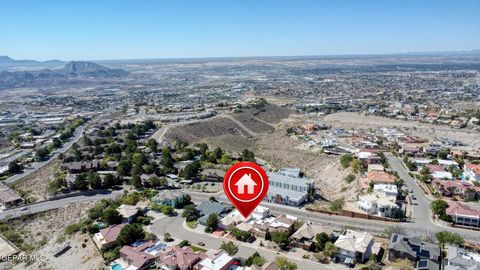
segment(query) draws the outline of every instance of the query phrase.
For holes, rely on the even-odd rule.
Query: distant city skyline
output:
[[[418,52],[453,51],[466,51],[480,48],[480,1],[315,1],[311,0],[289,1],[213,1],[90,1],[28,1],[1,1],[0,6],[0,55],[7,55],[15,59],[48,60],[52,59],[67,60],[152,59],[283,56],[384,54]]]

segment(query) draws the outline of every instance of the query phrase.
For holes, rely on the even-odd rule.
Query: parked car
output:
[[[417,199],[415,195],[411,195],[412,200],[416,200]]]

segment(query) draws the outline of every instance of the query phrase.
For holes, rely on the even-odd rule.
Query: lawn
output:
[[[195,220],[193,221],[188,221],[186,222],[188,227],[193,229],[196,228],[196,227],[198,223],[199,222]]]
[[[192,250],[195,252],[204,252],[208,251],[207,249],[192,245],[191,246]]]

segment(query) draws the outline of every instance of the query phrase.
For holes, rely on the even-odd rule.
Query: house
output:
[[[464,167],[464,175],[465,179],[472,181],[480,181],[480,165],[476,164],[465,164]]]
[[[440,263],[440,250],[438,245],[432,243],[426,242],[422,242],[420,238],[416,237],[402,235],[396,234],[392,234],[390,238],[387,253],[388,251],[387,257],[390,262],[394,261],[398,259],[408,259],[412,261],[417,262],[424,260],[431,261],[435,263]]]
[[[234,210],[226,215],[218,221],[218,227],[222,229],[226,229],[231,226],[237,226],[237,225],[248,221],[250,219],[245,219],[241,213],[237,210]]]
[[[294,216],[288,215],[283,215],[285,214],[277,216],[268,226],[269,233],[276,232],[280,232],[278,231],[292,233],[294,228],[294,223],[298,218]]]
[[[116,209],[123,218],[123,221],[127,223],[131,223],[135,218],[138,214],[139,211],[137,207],[135,206],[122,204]]]
[[[313,192],[313,184],[314,180],[306,177],[301,177],[301,172],[288,168],[284,168],[275,173],[268,172],[269,188],[267,194],[264,199],[265,201],[295,206],[298,206],[302,204],[307,200],[309,192]]]
[[[367,171],[369,172],[372,171],[376,171],[383,172],[385,169],[383,165],[379,164],[369,164],[368,167]]]
[[[450,180],[434,179],[432,182],[432,186],[435,192],[442,194],[442,196],[447,196],[449,197],[457,195],[462,197],[465,200],[473,200],[480,197],[480,187],[473,185],[471,182],[459,180]]]
[[[231,269],[231,268],[234,264],[234,258],[223,252],[220,252],[216,254],[211,258],[207,257],[196,264],[193,268],[195,270],[224,270]]]
[[[468,270],[470,269],[475,270],[480,270],[480,254],[470,251],[464,249],[456,246],[449,245],[447,248],[447,255],[444,261],[444,270]]]
[[[160,257],[156,264],[159,269],[168,270],[190,270],[200,261],[207,258],[206,254],[202,252],[195,252],[189,247],[185,246],[185,247],[174,246],[172,247],[168,247],[160,253]]]
[[[367,174],[367,178],[369,183],[374,185],[375,184],[390,184],[394,185],[395,183],[395,179],[394,175],[391,174],[386,172],[380,171],[369,171]]]
[[[367,232],[359,232],[348,229],[347,228],[346,232],[338,237],[334,244],[338,249],[338,254],[339,258],[347,263],[353,260],[359,262],[364,262],[370,258],[371,254],[378,254],[380,251],[380,247],[379,243],[375,243],[373,239],[373,235]]]
[[[124,224],[120,224],[118,225],[112,225],[106,228],[102,229],[97,233],[94,236],[94,241],[96,245],[97,245],[99,249],[105,248],[109,248],[117,243],[117,238],[121,230],[124,226]]]
[[[268,233],[277,232],[286,232],[293,233],[294,222],[299,218],[293,216],[287,215],[281,215],[277,217],[271,217],[259,220],[258,220],[253,223],[252,234],[256,236],[265,238]]]
[[[210,201],[204,201],[199,205],[197,206],[197,210],[201,216],[198,220],[200,224],[205,225],[206,221],[207,220],[209,215],[213,213],[216,214],[219,219],[225,215],[225,214],[232,208],[221,203],[208,200]]]
[[[291,245],[295,247],[300,248],[307,250],[311,250],[314,248],[316,241],[316,235],[323,232],[331,236],[333,233],[333,229],[314,224],[304,223],[298,230],[291,235],[290,239],[292,240]]]
[[[449,206],[446,210],[447,215],[448,215],[452,218],[452,222],[459,225],[466,226],[476,227],[480,227],[480,211],[470,208],[469,206],[452,201],[453,202],[449,202]]]
[[[218,169],[205,169],[201,172],[200,173],[200,179],[210,182],[222,182],[225,175],[225,171]]]
[[[442,150],[442,146],[439,144],[429,144],[423,148],[423,152],[426,154],[432,155],[433,156],[437,156],[438,152],[440,152]]]
[[[381,193],[382,193],[388,196],[397,197],[398,193],[398,189],[396,185],[388,184],[374,184],[373,188],[374,192]]]
[[[91,161],[82,161],[78,162],[62,163],[60,167],[61,171],[67,171],[72,174],[76,174],[84,172],[94,171],[98,170],[100,166],[100,162],[97,160],[93,160]]]
[[[139,270],[146,269],[153,264],[158,257],[160,248],[157,248],[157,246],[165,247],[165,244],[161,243],[162,244],[156,244],[152,241],[147,241],[147,242],[132,246],[124,246],[120,249],[119,253],[121,258],[130,266],[128,269],[132,266]]]
[[[158,193],[158,194],[151,198],[151,201],[154,203],[167,206],[176,207],[179,205],[183,205],[185,201],[185,196],[186,196],[183,192],[176,190],[163,190]]]
[[[6,208],[10,208],[11,207],[16,206],[23,202],[23,201],[19,194],[18,194],[3,183],[0,183],[0,207]]]
[[[397,198],[393,196],[389,196],[384,193],[377,192],[375,193],[369,194],[362,196],[360,196],[356,204],[358,208],[366,212],[370,215],[375,215],[377,216],[390,218],[395,216],[398,213],[399,207],[395,202]]]

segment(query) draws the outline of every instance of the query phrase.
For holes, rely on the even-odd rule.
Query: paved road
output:
[[[206,248],[218,250],[223,241],[230,241],[227,239],[216,237],[209,234],[194,232],[183,227],[184,218],[178,216],[176,217],[166,217],[155,220],[149,229],[162,240],[164,233],[168,232],[174,237],[180,239],[185,239],[194,244],[200,242],[204,242]],[[288,255],[285,253],[278,253],[275,251],[253,245],[253,244],[236,241],[236,244],[239,246],[239,250],[236,256],[246,258],[252,255],[255,251],[261,254],[266,260],[273,261],[278,256],[282,255],[287,257],[298,265],[298,269],[338,269],[343,267],[339,265],[324,265]]]
[[[88,196],[83,195],[79,196],[71,197],[63,199],[49,201],[28,205],[23,206],[18,208],[6,210],[0,213],[0,220],[3,220],[6,216],[16,217],[27,214],[30,214],[42,212],[49,210],[56,209],[67,206],[73,203],[76,203],[92,201],[110,198],[113,198],[119,195],[123,194],[123,190],[116,190],[109,193],[105,193]],[[20,211],[25,208],[27,210]]]
[[[390,153],[388,153],[385,155],[392,169],[397,172],[400,178],[404,180],[404,184],[408,190],[412,190],[414,192],[410,194],[410,198],[413,194],[416,198],[416,200],[412,200],[413,206],[413,221],[420,224],[427,224],[432,225],[433,223],[431,218],[432,214],[430,206],[431,200],[427,198],[418,184],[416,180],[409,175],[407,170],[402,166],[402,160],[394,156]]]

